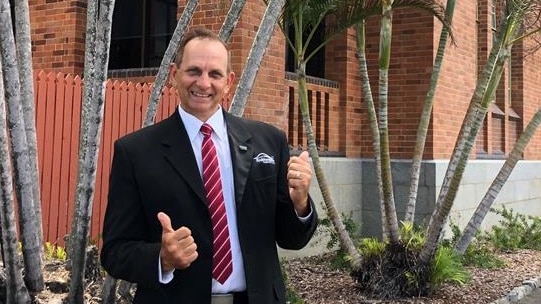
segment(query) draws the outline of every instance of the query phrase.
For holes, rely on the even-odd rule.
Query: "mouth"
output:
[[[194,96],[200,98],[209,98],[213,95],[212,94],[208,94],[200,93],[192,91],[189,93]]]

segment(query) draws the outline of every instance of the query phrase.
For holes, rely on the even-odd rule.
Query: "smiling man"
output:
[[[290,157],[287,140],[283,131],[264,123],[235,117],[224,111],[219,104],[229,92],[235,76],[231,70],[228,47],[212,32],[202,28],[195,28],[186,33],[177,53],[176,61],[171,70],[171,79],[180,96],[179,108],[166,120],[123,137],[115,143],[107,208],[105,216],[103,234],[104,245],[101,254],[102,265],[113,277],[138,283],[134,303],[241,304],[285,303],[285,288],[281,273],[276,244],[287,249],[300,249],[308,243],[316,228],[317,217],[313,203],[308,194],[312,174],[307,151],[297,157]]]

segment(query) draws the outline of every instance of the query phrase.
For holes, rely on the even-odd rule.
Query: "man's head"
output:
[[[226,45],[220,40],[216,34],[204,28],[194,28],[186,33],[179,47],[175,64],[171,72],[173,84],[176,85],[180,98],[180,103],[185,111],[195,116],[202,121],[205,121],[217,111],[221,102],[228,93],[234,78],[234,74],[230,68],[229,52]]]

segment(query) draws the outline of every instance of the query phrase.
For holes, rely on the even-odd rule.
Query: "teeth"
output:
[[[211,96],[209,94],[205,94],[194,92],[192,92],[192,94],[198,97],[207,97]]]

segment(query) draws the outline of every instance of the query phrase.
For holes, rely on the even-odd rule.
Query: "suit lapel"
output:
[[[200,175],[191,144],[183,123],[176,110],[171,117],[170,117],[164,122],[166,131],[162,140],[162,150],[165,158],[170,164],[188,184],[201,200],[204,204],[206,201],[204,187]]]
[[[237,208],[239,208],[242,201],[243,196],[249,172],[251,167],[253,155],[253,150],[251,138],[251,134],[241,121],[241,120],[225,112],[224,115],[226,121],[233,167],[235,197]]]

